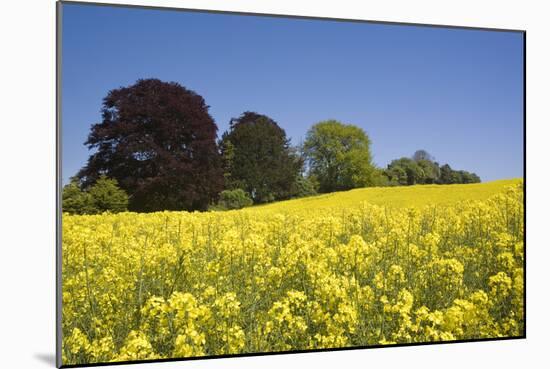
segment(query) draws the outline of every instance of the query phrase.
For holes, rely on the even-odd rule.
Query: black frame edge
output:
[[[460,29],[467,30],[477,30],[503,32],[513,32],[520,33],[526,31],[521,29],[514,29],[496,28],[476,26],[466,26],[439,24],[420,23],[410,22],[384,21],[354,18],[341,18],[321,16],[311,16],[287,14],[278,14],[254,12],[223,10],[219,10],[196,8],[190,8],[150,5],[115,4],[104,2],[92,2],[73,0],[58,0],[59,3],[70,5],[82,5],[106,7],[125,8],[144,9],[166,11],[192,12],[216,14],[224,14],[278,18],[286,18],[312,20],[318,20],[361,23],[366,23],[386,25],[409,26],[444,28]]]
[[[374,349],[383,348],[400,348],[437,345],[444,345],[462,343],[475,343],[499,341],[519,340],[527,338],[523,335],[520,336],[486,338],[467,340],[456,340],[429,342],[407,343],[382,345],[358,346],[342,347],[318,349],[281,351],[269,352],[247,353],[189,357],[175,358],[153,359],[126,361],[104,362],[81,364],[76,364],[64,365],[59,368],[72,368],[95,367],[117,365],[148,364],[152,363],[183,362],[201,360],[226,359],[264,356],[302,354],[312,354],[326,352],[331,352]]]

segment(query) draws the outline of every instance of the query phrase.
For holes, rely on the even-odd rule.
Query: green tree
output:
[[[230,210],[233,209],[238,209],[252,205],[253,201],[245,191],[241,189],[236,189],[232,190],[225,190],[220,193],[218,205],[219,208]]]
[[[234,157],[235,159],[235,149],[233,145],[229,139],[227,139],[227,133],[224,133],[221,139],[218,144],[222,155],[222,162],[224,182],[225,188],[236,187],[236,180],[232,176]]]
[[[453,170],[452,169],[448,164],[444,164],[444,165],[440,167],[440,175],[438,183],[441,184],[448,184],[455,183],[456,177]]]
[[[407,185],[407,174],[404,168],[398,165],[393,165],[390,163],[387,168],[384,172],[388,179],[388,183],[390,186]]]
[[[105,175],[101,175],[94,185],[89,190],[89,194],[91,198],[93,205],[97,212],[101,213],[102,212],[108,211],[116,213],[117,212],[126,211],[128,207],[128,197],[124,190],[120,189],[116,180],[107,178]]]
[[[480,182],[480,178],[475,173],[471,173],[463,170],[457,171],[460,178],[460,183],[466,184],[473,183],[478,183]]]
[[[426,160],[427,161],[434,161],[434,157],[425,150],[421,149],[419,150],[418,150],[413,154],[412,159],[418,162]]]
[[[290,198],[293,184],[297,175],[301,172],[303,164],[299,156],[294,153],[284,130],[272,119],[267,116],[251,112],[245,112],[238,118],[231,119],[229,131],[223,133],[220,145],[222,157],[224,161],[225,171],[226,189],[242,188],[249,194],[255,203],[261,203]]]
[[[296,198],[311,196],[317,194],[317,190],[319,185],[315,178],[311,176],[304,176],[299,174],[296,178],[291,191],[291,197]]]
[[[393,160],[388,166],[386,172],[389,178],[390,182],[401,185],[412,185],[422,183],[424,182],[425,175],[423,169],[417,162],[412,159],[405,157],[399,159]]]
[[[470,173],[472,181],[471,183],[479,183],[481,182],[481,178],[475,173]]]
[[[437,183],[442,184],[458,184],[477,183],[482,182],[480,178],[477,174],[469,172],[462,170],[454,170],[447,164],[440,167],[440,175],[439,179]]]
[[[370,150],[370,139],[362,129],[354,125],[346,124],[333,120],[328,120],[316,124],[310,128],[306,135],[302,150],[308,166],[309,174],[313,175],[319,180],[320,192],[330,192],[374,185],[375,168],[372,163],[372,158]]]
[[[94,208],[92,199],[89,193],[81,190],[76,178],[72,178],[70,183],[64,186],[62,192],[62,211],[71,214],[88,214],[95,213],[96,209]]]
[[[427,184],[431,184],[436,183],[439,178],[440,173],[440,169],[438,164],[430,160],[422,159],[417,161],[416,161],[419,167],[421,168],[423,176],[422,175],[421,183]]]
[[[431,184],[436,183],[439,178],[440,173],[439,164],[435,162],[435,158],[428,152],[426,150],[420,149],[413,154],[412,158],[418,165],[422,171],[422,178],[418,178],[418,183],[425,184]]]
[[[385,170],[380,168],[375,168],[374,172],[373,173],[373,186],[379,187],[382,186],[391,186],[396,185],[390,181],[387,175]]]

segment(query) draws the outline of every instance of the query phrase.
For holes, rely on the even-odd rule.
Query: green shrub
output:
[[[93,186],[87,191],[81,189],[77,180],[73,178],[70,183],[63,188],[62,195],[62,212],[81,215],[86,214],[96,214],[108,211],[116,213],[127,210],[128,202],[128,197],[124,190],[120,189],[116,180],[107,178],[106,176],[101,176]]]
[[[96,211],[93,205],[93,202],[90,194],[81,190],[76,180],[72,179],[70,183],[63,187],[62,194],[62,211],[71,214],[86,214],[95,213]]]
[[[252,205],[253,202],[249,195],[242,189],[236,189],[232,190],[225,190],[220,193],[218,205],[219,208],[230,210],[233,209],[238,209]]]
[[[128,206],[128,196],[123,189],[118,188],[118,182],[114,179],[109,179],[103,174],[89,190],[89,193],[92,199],[92,202],[94,207],[98,213],[109,211],[114,213],[119,212],[126,211]]]

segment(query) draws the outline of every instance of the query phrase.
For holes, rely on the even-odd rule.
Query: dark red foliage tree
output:
[[[102,174],[117,180],[119,184],[129,195],[129,210],[144,212],[164,210],[205,210],[223,188],[223,171],[221,167],[221,160],[216,143],[217,126],[208,112],[208,107],[200,95],[173,82],[168,83],[155,79],[144,79],[131,86],[110,91],[103,101],[102,122],[93,125],[85,144],[91,149],[96,149],[78,175],[84,188],[92,185]]]

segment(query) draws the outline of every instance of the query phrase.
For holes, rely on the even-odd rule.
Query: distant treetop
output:
[[[395,185],[433,184],[444,184],[479,183],[481,180],[477,174],[468,172],[463,170],[453,170],[449,164],[440,165],[434,161],[434,157],[425,150],[417,150],[410,159],[405,157],[393,161],[389,164],[384,172],[388,179],[388,185]]]

